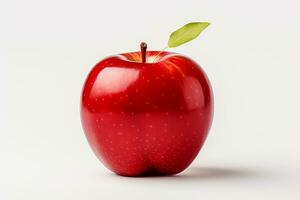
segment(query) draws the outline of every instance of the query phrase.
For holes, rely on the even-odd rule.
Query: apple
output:
[[[124,53],[106,58],[95,65],[87,77],[82,91],[81,102],[81,121],[88,141],[95,154],[107,168],[119,175],[126,176],[169,175],[180,173],[190,165],[197,155],[204,143],[211,125],[213,114],[213,93],[208,79],[205,73],[196,62],[185,56],[170,52],[146,51],[146,45],[142,43],[140,52]]]

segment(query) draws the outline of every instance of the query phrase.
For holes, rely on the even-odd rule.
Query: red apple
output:
[[[167,175],[179,173],[189,166],[200,150],[207,136],[212,121],[213,111],[213,96],[211,87],[208,79],[204,72],[196,62],[178,53],[165,52],[149,51],[142,56],[140,52],[126,53],[106,58],[97,64],[88,75],[83,88],[81,102],[81,115],[82,123],[88,142],[99,159],[111,170],[119,175],[128,176]]]

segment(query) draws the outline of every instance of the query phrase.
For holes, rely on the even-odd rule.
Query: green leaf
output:
[[[206,22],[191,22],[193,23],[189,23],[180,28],[175,31],[170,35],[168,43],[168,47],[171,48],[179,46],[192,40],[199,36],[199,35],[204,29],[210,25],[210,23]]]

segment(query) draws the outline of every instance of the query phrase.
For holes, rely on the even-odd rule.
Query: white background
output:
[[[149,0],[103,1],[82,0],[78,1],[3,0],[0,6],[1,33],[0,62],[0,154],[1,158],[0,173],[0,199],[96,199],[197,199],[300,199],[300,193],[300,125],[299,121],[300,83],[300,3],[296,0],[237,0],[215,1],[211,0],[195,1],[190,0],[176,1]],[[181,26],[192,21],[208,21],[213,24],[195,41],[173,50],[187,55],[200,63],[210,78],[215,93],[215,116],[213,125],[205,145],[198,157],[188,169],[181,174],[173,177],[137,178],[128,178],[116,176],[104,168],[91,151],[82,132],[79,115],[79,102],[81,89],[86,76],[93,65],[106,56],[118,53],[138,50],[138,46],[141,41],[147,41],[150,49],[159,50],[165,47],[170,33]]]

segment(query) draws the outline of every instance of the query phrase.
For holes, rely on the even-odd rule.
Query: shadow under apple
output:
[[[194,166],[196,167],[191,167],[184,172],[180,174],[173,176],[175,178],[186,180],[195,180],[216,179],[232,179],[236,178],[237,179],[256,178],[262,176],[262,174],[260,171],[256,170],[241,168],[236,168],[208,167],[200,167]]]
[[[179,174],[168,176],[154,176],[150,174],[145,176],[137,177],[121,177],[124,178],[135,179],[151,180],[156,179],[168,181],[170,180],[175,181],[194,181],[215,180],[238,179],[255,179],[262,178],[266,176],[266,174],[261,171],[257,169],[240,168],[236,167],[237,168],[223,167],[207,167],[191,166],[183,172]],[[115,175],[116,176],[120,177],[121,176]]]

